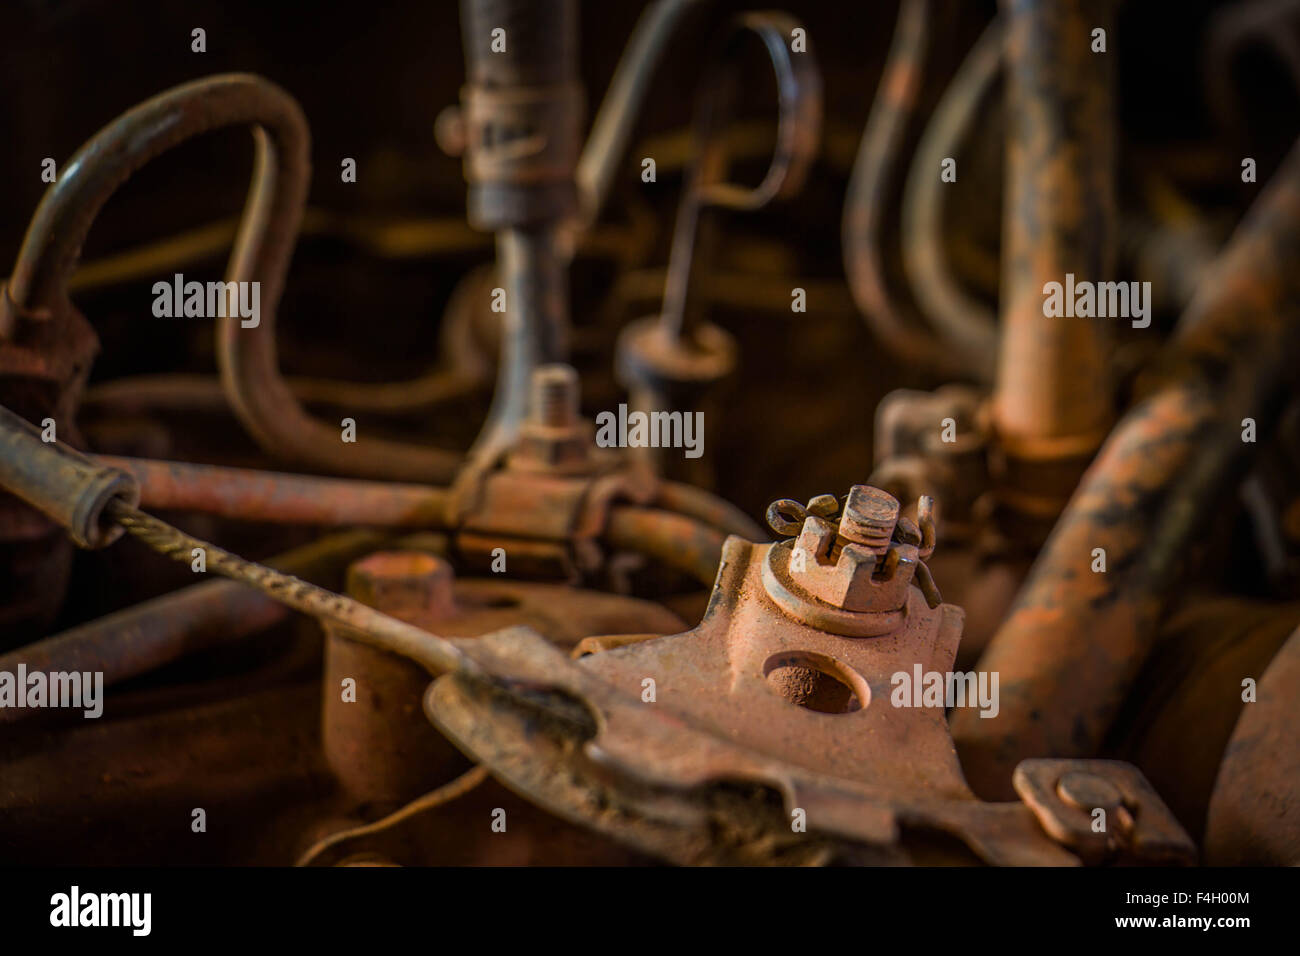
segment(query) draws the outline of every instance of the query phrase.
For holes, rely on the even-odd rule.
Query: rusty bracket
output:
[[[468,563],[488,565],[496,547],[525,560],[530,570],[559,575],[572,581],[599,568],[605,559],[598,542],[606,526],[610,508],[616,501],[648,506],[659,494],[659,483],[652,473],[592,447],[591,431],[575,414],[572,423],[547,424],[542,414],[535,414],[523,430],[514,450],[494,467],[465,468],[451,490],[447,515],[456,529],[455,548]],[[541,378],[555,366],[540,368],[534,378]]]
[[[475,498],[476,506],[462,517],[455,535],[456,550],[471,564],[488,564],[493,549],[504,548],[509,555],[529,556],[529,565],[571,578],[598,570],[605,558],[598,541],[605,528],[610,508],[616,501],[647,505],[656,497],[656,484],[641,469],[625,468],[589,476],[560,475],[504,469],[486,474]]]
[[[513,692],[505,695],[451,674],[437,681],[426,696],[425,711],[444,733],[511,787],[556,813],[674,862],[820,863],[840,858],[906,862],[910,836],[921,830],[949,834],[986,863],[1017,865],[1076,865],[1080,860],[1048,836],[1025,804],[983,804],[964,783],[942,709],[890,706],[890,676],[918,665],[939,671],[951,667],[963,614],[952,605],[929,609],[916,588],[911,591],[905,625],[875,638],[847,638],[818,630],[786,614],[768,599],[761,572],[771,546],[730,539],[708,611],[699,627],[681,634],[625,645],[573,661],[527,628],[514,628],[464,643],[463,650]],[[588,725],[561,726],[520,701],[556,693],[577,701],[591,715]],[[803,818],[807,832],[789,822]]]
[[[904,700],[894,693],[902,676],[951,671],[965,614],[953,605],[930,606],[918,586],[880,587],[859,610],[854,602],[814,599],[846,617],[871,618],[873,628],[830,627],[773,588],[772,570],[779,565],[792,581],[808,574],[789,565],[792,543],[756,544],[734,536],[727,540],[707,612],[693,630],[654,640],[587,642],[574,661],[527,628],[512,628],[462,644],[463,652],[500,682],[495,688],[447,674],[425,695],[426,714],[445,734],[512,788],[551,811],[676,863],[825,863],[833,860],[907,862],[923,849],[918,834],[946,834],[983,862],[1013,865],[1073,865],[1100,860],[1091,842],[1066,842],[1073,831],[1049,828],[1040,804],[982,802],[966,786],[942,706]],[[1144,824],[1128,844],[1143,862],[1186,838],[1137,772],[1119,764],[1124,773],[1109,778]],[[898,504],[877,489],[857,485],[846,499],[840,527],[852,545],[891,548]],[[586,721],[554,718],[526,703],[557,695],[577,704]],[[838,503],[832,496],[818,496],[806,521],[825,521]],[[908,548],[915,555],[934,547],[930,533]]]
[[[1026,759],[1018,765],[1012,778],[1016,792],[1033,811],[1048,834],[1092,865],[1111,862],[1163,865],[1195,863],[1196,847],[1142,773],[1133,765],[1116,760]]]

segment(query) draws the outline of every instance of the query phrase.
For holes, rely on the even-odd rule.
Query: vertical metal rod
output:
[[[1293,265],[1300,242],[1300,147],[1298,143],[1209,273],[1144,388],[1146,395],[1118,424],[1087,473],[1032,570],[1014,608],[980,659],[979,670],[1000,674],[1001,702],[999,716],[986,720],[965,707],[955,710],[952,726],[971,785],[986,799],[1009,795],[1012,769],[1024,757],[1095,755],[1151,648],[1164,602],[1184,571],[1186,559],[1220,497],[1241,476],[1256,445],[1242,441],[1242,419],[1253,418],[1261,435],[1271,434],[1300,359],[1300,274]],[[1093,570],[1098,548],[1104,549],[1106,572]]]
[[[1112,2],[1086,3],[1081,0],[1002,0],[1007,32],[1006,112],[1008,125],[1002,303],[1002,336],[992,414],[1001,449],[1013,463],[1009,490],[1018,497],[1040,497],[1064,502],[1092,452],[1099,446],[1114,416],[1106,366],[1110,319],[1044,316],[1044,285],[1050,281],[1065,284],[1070,273],[1079,281],[1111,281],[1114,264],[1114,52],[1092,53],[1091,32],[1101,26],[1112,39]],[[1058,463],[1067,459],[1066,474],[1035,475],[1044,462]]]
[[[510,446],[529,410],[530,383],[535,367],[567,360],[569,303],[567,270],[556,241],[555,227],[537,230],[507,229],[498,234],[497,249],[505,284],[506,310],[496,389],[488,420],[470,453],[476,459],[492,458]]]
[[[512,444],[527,412],[531,372],[539,365],[568,359],[567,241],[562,231],[572,226],[579,212],[575,177],[584,99],[578,76],[577,0],[461,0],[461,17],[468,81],[462,95],[467,141],[464,170],[469,184],[468,213],[474,227],[496,231],[500,283],[505,291],[505,319],[496,393],[488,420],[470,452],[475,462],[486,462]]]

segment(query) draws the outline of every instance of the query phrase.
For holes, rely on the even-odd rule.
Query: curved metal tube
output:
[[[928,35],[928,22],[934,13],[929,0],[903,0],[889,55],[865,129],[848,187],[842,229],[842,240],[845,274],[855,302],[881,344],[899,359],[952,379],[988,381],[992,376],[992,364],[980,356],[956,353],[920,324],[919,317],[905,316],[890,294],[885,279],[879,240],[880,224],[906,123],[915,107],[921,84],[921,72]]]
[[[715,67],[704,78],[693,130],[695,154],[676,219],[659,325],[665,339],[675,340],[693,333],[699,317],[690,309],[692,285],[710,239],[701,221],[706,208],[740,211],[756,211],[776,199],[788,197],[800,191],[814,160],[820,141],[822,110],[820,73],[811,52],[793,56],[787,38],[799,22],[783,13],[769,12],[742,14],[731,22]],[[775,74],[778,98],[778,123],[776,143],[767,172],[757,187],[744,187],[726,181],[728,157],[724,131],[733,111],[739,81],[735,61],[741,39],[752,32],[763,44]],[[705,246],[704,254],[697,254],[697,245]]]
[[[226,274],[232,279],[262,277],[263,322],[253,328],[243,328],[237,315],[218,319],[217,355],[223,386],[234,411],[258,444],[271,454],[317,468],[356,476],[439,483],[451,480],[462,458],[454,453],[359,435],[356,442],[342,443],[340,428],[309,416],[279,373],[275,336],[275,311],[306,197],[309,174],[309,140],[306,123],[295,101],[278,88],[257,78],[230,77],[226,82],[246,84],[256,89],[253,113],[232,115],[230,122],[253,122],[256,147],[254,174],[244,216]]]
[[[57,182],[46,192],[31,221],[0,307],[0,335],[11,333],[14,320],[43,321],[66,299],[67,285],[91,226],[108,198],[140,167],[173,147],[201,133],[243,123],[258,123],[274,131],[277,143],[289,147],[284,161],[260,175],[274,178],[275,201],[246,211],[242,241],[256,245],[262,254],[258,279],[264,283],[263,298],[272,311],[278,298],[306,192],[308,172],[306,123],[296,103],[278,87],[250,74],[224,74],[184,84],[145,101],[118,117],[83,145],[65,165]]]
[[[1297,43],[1294,18],[1300,11],[1300,0],[1252,0],[1222,7],[1214,13],[1207,28],[1206,63],[1201,75],[1205,77],[1206,98],[1212,114],[1222,128],[1230,129],[1242,123],[1235,96],[1233,68],[1244,47],[1256,42],[1272,52],[1289,73],[1295,87],[1300,89],[1300,47]]]
[[[951,723],[971,785],[986,799],[1010,793],[1012,769],[1023,758],[1088,756],[1097,751],[1155,639],[1160,612],[1216,500],[1238,480],[1255,445],[1242,441],[1243,418],[1255,418],[1260,434],[1270,434],[1300,358],[1300,275],[1293,260],[1300,245],[1300,142],[1235,233],[1184,316],[1161,364],[1162,381],[1119,422],[1082,480],[1005,621],[980,659],[979,669],[1001,674],[1001,710],[996,719],[982,719],[971,709],[957,708]],[[1109,574],[1091,571],[1096,548],[1104,549]]]
[[[686,19],[686,14],[701,4],[700,0],[657,0],[643,11],[615,71],[592,126],[575,171],[583,226],[589,227],[599,217],[638,119],[653,76],[668,46]]]
[[[439,364],[421,377],[395,382],[356,382],[291,376],[285,380],[299,401],[308,405],[322,405],[357,413],[402,414],[471,395],[489,382],[491,370],[488,358],[476,348],[472,326],[476,301],[486,302],[495,274],[490,266],[469,272],[456,286],[443,311],[440,330]],[[89,388],[82,399],[82,406],[93,405],[130,413],[153,410],[221,412],[230,408],[220,379],[214,375],[180,374],[147,374],[118,378]]]
[[[980,368],[991,374],[998,347],[997,319],[994,311],[962,290],[947,267],[942,238],[944,205],[948,193],[938,174],[944,158],[954,157],[976,118],[978,108],[993,85],[1001,64],[1004,34],[1000,19],[992,20],[953,77],[927,125],[915,152],[904,192],[902,227],[903,257],[913,294],[940,335],[948,339],[964,353],[981,356]]]
[[[1258,700],[1243,707],[1221,765],[1210,802],[1206,824],[1205,853],[1207,863],[1216,866],[1300,866],[1300,736],[1295,717],[1296,694],[1300,686],[1300,630],[1295,631],[1277,653],[1258,681]]]
[[[602,540],[614,548],[648,556],[690,575],[706,586],[712,586],[718,571],[725,535],[720,531],[689,517],[655,509],[632,506],[618,506],[611,509]]]
[[[222,74],[178,86],[138,105],[99,131],[67,163],[58,182],[47,191],[33,218],[0,305],[0,337],[12,334],[18,320],[42,322],[67,298],[67,284],[89,230],[103,205],[120,185],[147,162],[196,135],[231,126],[253,125],[256,152],[253,182],[227,272],[227,281],[260,283],[261,322],[254,328],[241,328],[238,316],[218,319],[217,348],[225,391],[237,415],[259,444],[270,453],[319,468],[363,476],[446,482],[454,472],[461,457],[453,453],[361,437],[356,443],[341,443],[339,429],[310,418],[279,375],[275,346],[275,314],[306,198],[310,171],[307,123],[297,102],[278,86],[252,74]]]
[[[701,488],[683,483],[665,481],[660,484],[658,493],[654,501],[656,507],[700,521],[729,535],[733,534],[754,542],[766,540],[768,536],[756,522],[733,504]]]

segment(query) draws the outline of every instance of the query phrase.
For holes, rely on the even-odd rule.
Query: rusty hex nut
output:
[[[844,610],[866,612],[895,610],[904,606],[917,562],[917,548],[904,544],[894,546],[895,558],[881,563],[881,555],[874,548],[852,541],[844,541],[831,524],[819,516],[809,515],[791,550],[790,567],[791,577],[806,594],[830,605]],[[877,568],[882,565],[881,573],[877,575]]]
[[[556,363],[541,366],[534,370],[531,380],[530,414],[527,420],[521,424],[516,445],[510,457],[510,467],[522,470],[541,471],[562,474],[584,473],[591,466],[594,431],[591,424],[580,417],[580,383],[576,370],[567,364]]]
[[[521,470],[544,471],[560,474],[584,473],[592,464],[591,450],[594,440],[594,430],[589,422],[579,422],[571,426],[553,427],[526,421],[521,427],[518,439],[509,461],[510,467]]]
[[[455,603],[453,594],[454,574],[452,566],[445,560],[429,553],[416,551],[379,551],[355,562],[348,567],[346,587],[349,594],[362,603],[399,616],[410,615],[445,617],[454,613]]]

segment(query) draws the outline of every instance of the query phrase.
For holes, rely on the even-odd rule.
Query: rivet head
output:
[[[1109,809],[1117,807],[1122,803],[1122,794],[1112,782],[1096,774],[1078,771],[1073,771],[1062,775],[1057,784],[1057,795],[1067,804],[1081,810],[1090,811],[1097,808]]]

